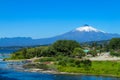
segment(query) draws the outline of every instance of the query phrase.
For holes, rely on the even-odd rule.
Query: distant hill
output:
[[[107,33],[103,31],[96,29],[91,26],[87,25],[82,26],[84,27],[79,27],[75,29],[64,34],[49,38],[35,39],[33,39],[29,37],[23,37],[7,38],[1,38],[0,41],[0,46],[4,46],[2,47],[9,46],[29,46],[40,45],[44,45],[51,44],[57,40],[63,39],[68,40],[75,40],[79,42],[84,42],[97,41],[106,40],[110,40],[112,38],[116,38],[120,37],[120,35],[118,34]]]

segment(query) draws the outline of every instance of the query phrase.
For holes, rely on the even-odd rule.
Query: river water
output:
[[[24,72],[16,70],[10,67],[9,67],[7,62],[2,61],[3,58],[8,57],[11,52],[16,51],[14,50],[0,50],[0,60],[1,58],[0,63],[0,80],[120,80],[120,78],[111,77],[97,76],[80,75],[61,75],[47,74],[43,73],[31,72]]]

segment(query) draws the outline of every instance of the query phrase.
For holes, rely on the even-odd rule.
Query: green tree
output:
[[[85,52],[80,48],[75,48],[73,52],[73,56],[81,58],[85,56]]]
[[[27,51],[25,59],[29,59],[35,57],[36,57],[36,53],[35,48],[28,48]],[[23,55],[23,50],[22,53]]]
[[[89,70],[92,65],[92,62],[89,60],[84,60],[80,61],[84,64],[84,68],[87,70]]]
[[[56,52],[60,53],[66,56],[70,56],[73,52],[73,51],[76,47],[80,47],[80,44],[78,42],[71,40],[59,40],[55,42],[51,47],[53,47],[53,48],[55,51]]]
[[[98,46],[97,42],[93,42],[92,44],[92,48],[96,48]]]
[[[120,49],[120,38],[114,38],[110,40],[109,47],[111,49],[116,50]]]
[[[91,50],[87,53],[90,54],[94,57],[97,56],[97,51],[95,50]]]
[[[41,52],[43,48],[41,47],[37,48],[35,48],[36,57],[41,57],[42,56]]]
[[[117,51],[111,50],[110,53],[111,56],[118,56],[116,57],[120,56],[120,51]]]
[[[27,58],[27,49],[25,47],[23,50],[22,48],[22,53],[24,58]]]

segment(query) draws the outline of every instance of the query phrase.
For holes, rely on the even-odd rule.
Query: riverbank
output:
[[[119,80],[120,78],[107,76],[97,76],[93,75],[79,74],[66,74],[68,73],[64,74],[59,74],[61,73],[57,74],[54,74],[46,72],[47,73],[37,72],[27,72],[23,71],[9,70],[4,69],[1,71],[5,73],[0,75],[0,80],[57,80],[55,79],[59,80],[63,79],[61,80],[75,80],[73,79],[80,80],[78,79],[84,80],[88,80],[92,78],[94,80],[102,80],[100,79],[105,80],[109,80],[107,79],[114,80]]]
[[[41,73],[54,74],[62,74],[77,75],[83,75],[81,74],[88,75],[103,76],[119,77],[120,77],[120,71],[119,67],[120,65],[120,61],[92,61],[92,63],[91,67],[87,68],[82,68],[84,67],[80,68],[82,67],[73,67],[66,65],[68,66],[62,66],[54,64],[52,64],[53,67],[54,65],[55,70],[53,69],[47,69],[35,68],[35,65],[34,68],[30,68],[30,66],[26,67],[25,69],[23,68],[24,70],[21,71],[30,72],[37,72]],[[52,66],[51,65],[49,63],[48,67]],[[33,63],[29,63],[29,64],[33,64]],[[34,64],[38,64],[36,63],[34,63]]]
[[[8,62],[22,62],[24,63],[25,61],[25,64],[35,64],[31,67],[29,66],[31,65],[29,65],[25,67],[27,68],[22,71],[31,72],[38,72],[42,73],[55,74],[61,74],[78,75],[85,74],[89,75],[106,76],[120,77],[120,68],[119,70],[120,62],[120,58],[118,57],[113,57],[108,54],[110,53],[104,53],[100,55],[95,57],[89,57],[85,59],[89,59],[92,63],[89,65],[80,64],[82,63],[79,60],[79,58],[75,58],[61,57],[43,57],[27,59],[15,60],[5,60]],[[41,64],[41,63],[45,65],[40,65],[39,64],[39,63]],[[87,63],[89,63],[88,61]],[[42,66],[42,68],[40,67]],[[44,68],[46,69],[43,69]]]
[[[40,73],[50,74],[59,75],[80,75],[93,76],[98,76],[111,77],[115,77],[120,78],[120,76],[108,74],[98,74],[84,73],[76,73],[62,72],[52,71],[48,70],[36,69],[27,69],[29,70],[25,70],[23,71],[28,72],[37,73],[35,72]]]

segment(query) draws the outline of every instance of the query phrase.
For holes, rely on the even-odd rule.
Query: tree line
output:
[[[98,52],[99,53],[109,51],[111,55],[116,56],[120,56],[120,38],[114,38],[110,40],[109,43],[103,44],[98,44],[95,42],[90,45],[84,46],[83,44],[81,47],[80,43],[77,42],[72,40],[59,40],[52,44],[53,45],[47,46],[43,46],[32,48],[25,48],[18,50],[20,51],[15,52],[11,55],[11,59],[28,59],[36,57],[53,57],[61,55],[62,56],[74,57],[81,58],[87,55],[86,54],[84,51],[84,47],[89,47],[90,49],[88,53],[89,54],[93,55],[91,56],[96,56]]]
[[[64,56],[73,57],[77,57],[75,56],[82,58],[84,55],[85,57],[85,54],[81,46],[80,47],[80,43],[77,42],[72,40],[59,40],[57,41],[51,45],[49,46],[44,46],[33,48],[25,48],[18,50],[20,51],[15,52],[11,55],[11,59],[29,59],[35,57],[52,57],[61,55]]]

